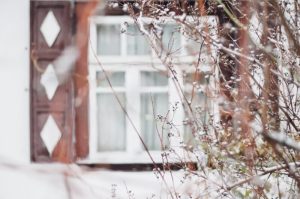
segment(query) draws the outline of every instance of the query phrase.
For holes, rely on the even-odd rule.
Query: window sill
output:
[[[150,151],[150,152],[152,159],[149,156],[146,152],[133,153],[123,152],[107,152],[99,153],[92,155],[86,159],[77,161],[78,164],[90,165],[99,164],[150,164],[148,165],[153,164],[153,162],[157,164],[161,164],[170,163],[170,164],[190,162],[197,163],[198,161],[196,156],[190,152],[186,151],[182,151],[181,153],[170,153],[167,157],[161,154],[164,154],[158,151]]]

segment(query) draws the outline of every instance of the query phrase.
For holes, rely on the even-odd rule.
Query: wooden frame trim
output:
[[[89,17],[97,5],[98,2],[94,1],[90,2],[75,2],[75,15],[76,23],[75,21],[76,30],[75,41],[76,39],[76,44],[79,50],[80,54],[76,63],[73,77],[75,85],[75,136],[76,138],[75,143],[76,159],[83,159],[87,157],[89,153],[89,109],[88,111],[89,103],[89,93],[88,70],[88,57],[89,35]]]

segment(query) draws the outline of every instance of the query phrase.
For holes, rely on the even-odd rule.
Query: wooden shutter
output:
[[[74,92],[72,79],[71,77],[63,82],[59,79],[57,72],[61,66],[56,66],[54,62],[61,54],[65,48],[71,45],[72,31],[72,19],[71,2],[67,1],[31,1],[31,22],[30,26],[31,36],[31,67],[30,67],[31,81],[31,153],[33,161],[50,161],[71,162],[74,157],[73,149],[74,119],[74,107],[73,98]]]

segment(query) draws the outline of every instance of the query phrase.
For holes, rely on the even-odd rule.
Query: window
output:
[[[146,38],[141,32],[137,26],[130,17],[110,16],[104,17],[100,16],[92,17],[91,31],[90,35],[91,41],[98,56],[100,56],[103,63],[116,63],[115,58],[118,57],[118,62],[130,63],[145,62],[143,63],[160,62]],[[184,34],[185,30],[179,25],[167,19],[159,26],[162,31],[156,32],[157,36],[162,38],[162,49],[177,58],[179,62],[191,62],[195,59],[191,56],[198,55],[202,41],[197,41],[186,34]],[[151,28],[153,29],[152,19],[145,17],[144,22],[146,23],[145,28],[149,32]],[[96,62],[94,56],[90,52],[90,62]]]
[[[91,83],[91,102],[90,106],[91,118],[91,146],[91,152],[95,158],[102,162],[128,163],[134,160],[138,162],[149,162],[144,148],[139,140],[135,130],[132,126],[131,121],[134,123],[134,127],[137,129],[148,148],[158,160],[160,154],[159,152],[168,146],[168,139],[169,127],[166,123],[169,109],[169,81],[168,74],[164,71],[157,71],[145,66],[124,66],[117,68],[107,66],[104,73],[100,68],[96,68],[91,74],[96,78]],[[106,76],[108,77],[110,84],[108,82]]]
[[[90,53],[89,69],[90,81],[90,159],[104,163],[147,163],[151,162],[143,146],[136,133],[136,129],[149,150],[155,161],[161,162],[161,152],[171,147],[178,147],[183,139],[187,140],[191,134],[183,123],[185,116],[184,110],[181,106],[182,96],[178,91],[168,70],[159,61],[144,35],[142,35],[137,26],[127,17],[93,17],[91,28],[91,51],[95,50],[104,70],[99,66],[94,56]],[[201,42],[194,40],[183,34],[181,26],[168,21],[162,25],[162,48],[176,57],[185,61],[177,65],[178,82],[184,89],[184,93],[189,99],[192,91],[188,84],[193,72],[192,61],[199,57],[192,57],[200,51]],[[192,106],[199,106],[197,118],[202,122],[206,122],[207,112],[210,106],[204,93],[198,89],[208,85],[210,80],[205,78],[204,73],[197,77],[197,91],[193,93]],[[175,104],[179,106],[178,110],[173,111]],[[146,23],[146,28],[150,29],[151,23]]]

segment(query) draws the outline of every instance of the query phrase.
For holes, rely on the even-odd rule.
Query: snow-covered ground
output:
[[[100,169],[85,169],[75,165],[47,164],[19,165],[4,163],[0,163],[0,199],[18,199],[22,198],[35,199],[84,199],[95,198],[99,199],[108,198],[168,198],[168,190],[161,179],[155,173],[150,171],[144,172],[136,172],[112,171]],[[165,173],[164,179],[170,189],[180,189],[183,185],[180,181],[183,176],[183,172],[179,171],[173,172],[171,177],[170,172]]]
[[[225,191],[224,187],[236,186],[234,184],[242,184],[244,177],[239,179],[230,177],[230,175],[223,175],[215,170],[206,169],[205,175],[200,171],[193,171],[189,174],[183,170],[177,171],[167,171],[161,172],[162,176],[153,171],[116,171],[101,169],[95,169],[84,167],[80,167],[74,164],[70,165],[56,164],[29,164],[23,165],[4,162],[0,162],[0,199],[54,199],[131,199],[167,199],[171,198],[190,199],[203,198],[207,199],[212,198],[247,198],[254,195],[248,191],[253,189],[252,185],[264,187],[265,193],[269,198],[276,198],[280,192],[281,198],[300,198],[291,180],[286,176],[279,177],[275,175],[269,175],[257,176],[250,180],[248,185],[244,186],[237,186],[229,192]],[[178,197],[170,197],[170,192],[174,196],[175,192]]]

